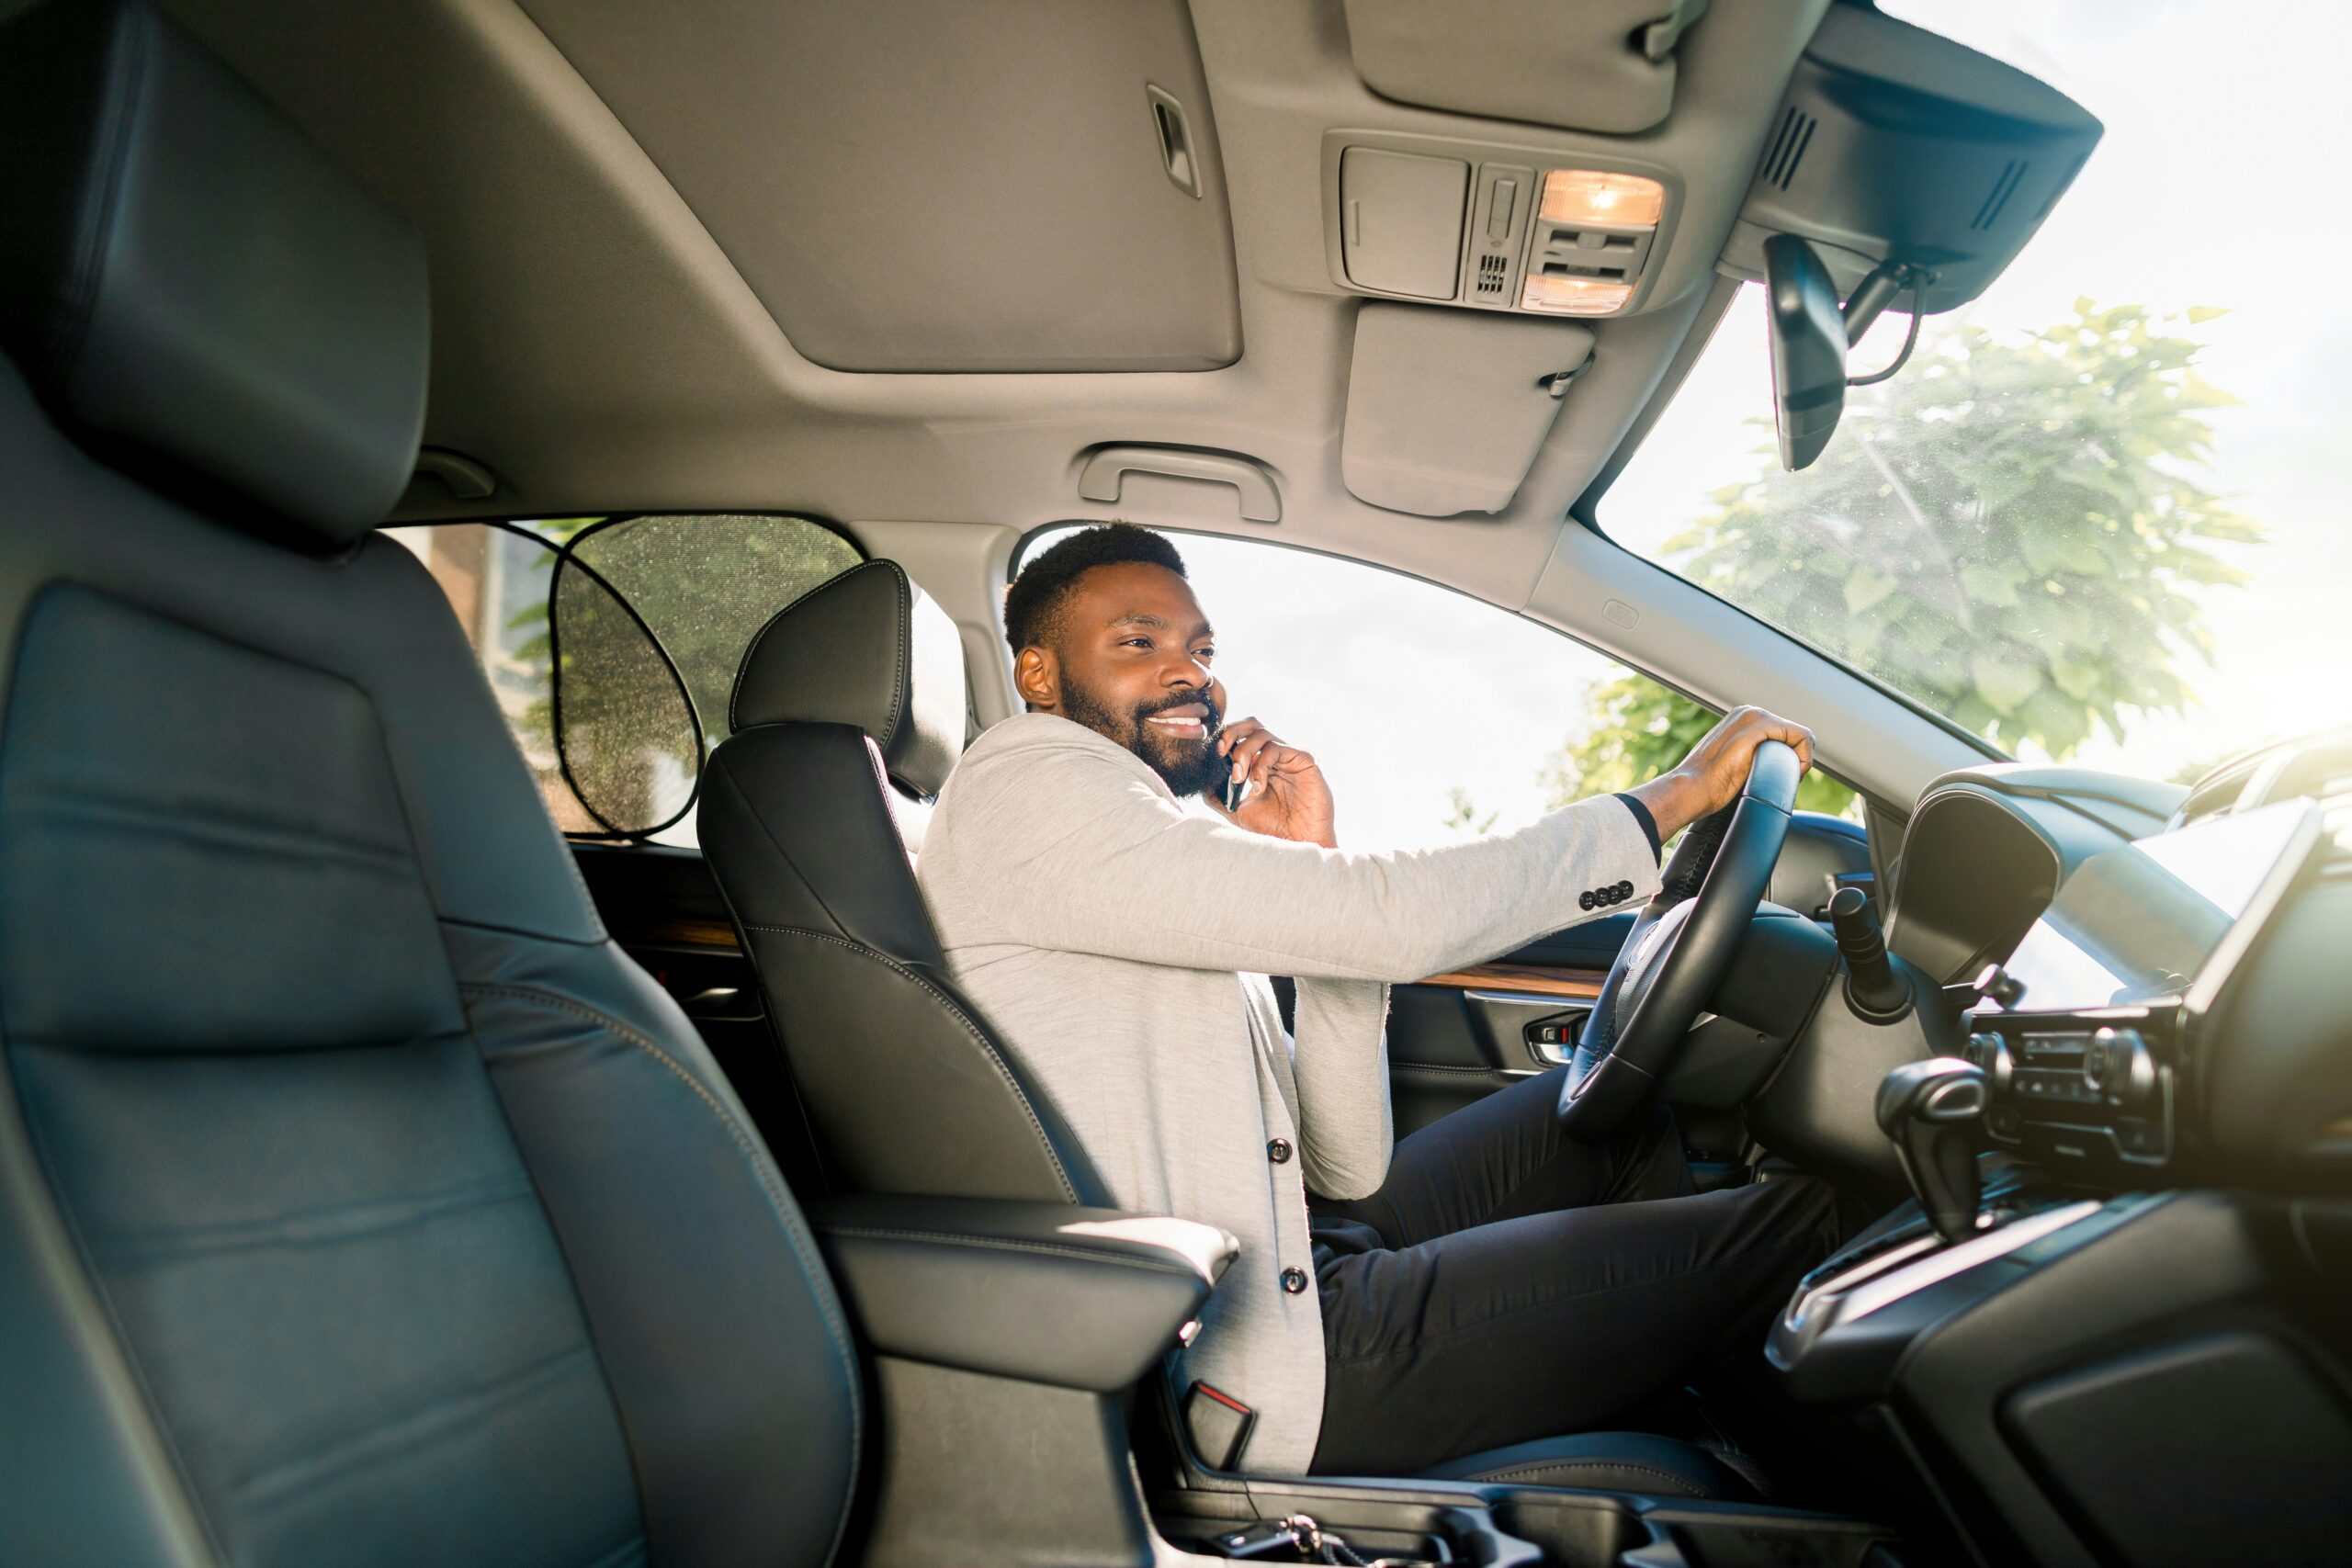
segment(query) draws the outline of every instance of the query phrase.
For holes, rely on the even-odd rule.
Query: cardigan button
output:
[[[1278,1165],[1288,1163],[1293,1154],[1293,1145],[1283,1138],[1276,1137],[1267,1145],[1267,1153],[1272,1163]]]
[[[1280,1277],[1282,1288],[1286,1294],[1295,1295],[1304,1293],[1307,1287],[1308,1280],[1305,1270],[1293,1266],[1283,1270]]]

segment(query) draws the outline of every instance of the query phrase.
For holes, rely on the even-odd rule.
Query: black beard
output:
[[[1065,678],[1062,705],[1063,716],[1090,728],[1132,751],[1157,773],[1179,799],[1206,794],[1222,784],[1229,773],[1229,763],[1217,751],[1215,744],[1221,732],[1222,716],[1207,694],[1177,692],[1120,716]],[[1203,739],[1180,739],[1161,734],[1143,722],[1150,716],[1193,703],[1208,708]]]

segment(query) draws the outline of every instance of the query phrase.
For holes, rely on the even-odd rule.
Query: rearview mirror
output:
[[[1847,382],[1848,336],[1835,284],[1811,243],[1792,234],[1775,234],[1764,242],[1776,429],[1780,457],[1785,468],[1793,471],[1809,466],[1826,446],[1840,418]]]

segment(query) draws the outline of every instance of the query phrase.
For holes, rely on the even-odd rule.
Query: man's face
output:
[[[1085,725],[1134,752],[1154,769],[1178,797],[1204,793],[1221,781],[1228,767],[1214,750],[1224,711],[1224,694],[1211,671],[1214,634],[1184,579],[1168,569],[1142,562],[1092,568],[1077,580],[1063,605],[1055,649],[1025,651],[1018,666],[1024,696],[1031,704]]]

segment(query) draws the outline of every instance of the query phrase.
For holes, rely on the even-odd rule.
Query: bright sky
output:
[[[2220,648],[2216,668],[2188,671],[2204,703],[2183,719],[2145,725],[2121,748],[2096,739],[2077,760],[2152,776],[2352,715],[2352,528],[2344,497],[2352,485],[2352,290],[2335,271],[2352,252],[2335,166],[2352,127],[2340,76],[2347,13],[2324,0],[2247,7],[2223,0],[1883,0],[1884,8],[2033,71],[2104,119],[2107,137],[2041,232],[1970,313],[1985,327],[2041,326],[2064,316],[2077,295],[2169,310],[2212,304],[2231,312],[2199,328],[2206,378],[2245,402],[2216,413],[2215,485],[2271,532],[2269,543],[2242,551],[2253,585],[2211,594],[2205,615]],[[1586,686],[1614,672],[1609,661],[1553,633],[1472,600],[1375,570],[1242,542],[1188,537],[1179,540],[1219,637],[1219,663],[1238,707],[1318,755],[1340,799],[1341,841],[1368,847],[1442,842],[1453,784],[1510,827],[1540,810],[1543,760],[1581,725]],[[1602,505],[1604,526],[1638,548],[1679,528],[1713,488],[1748,472],[1758,434],[1741,422],[1769,412],[1769,378],[1760,315],[1731,317],[1675,410]],[[1887,352],[1901,318],[1890,316],[1862,354]]]
[[[2260,27],[2227,0],[1882,0],[1882,8],[2025,68],[2070,95],[2105,122],[2107,134],[2075,183],[2009,270],[1960,315],[1991,330],[2040,328],[2066,316],[2077,296],[2174,312],[2202,304],[2230,312],[2189,331],[2207,344],[2199,369],[2242,405],[2211,412],[2215,461],[2205,480],[2271,534],[2258,547],[2214,547],[2254,576],[2247,587],[2209,592],[2203,615],[2218,646],[2214,666],[2188,662],[2182,673],[2203,701],[2180,718],[2143,721],[2120,747],[2101,733],[2074,756],[2080,763],[2156,776],[2352,716],[2352,618],[2344,608],[2352,566],[2342,447],[2352,413],[2352,293],[2332,268],[2352,251],[2352,231],[2331,168],[2352,130],[2338,65],[2352,31],[2342,6],[2313,0],[2266,7]],[[1768,412],[1769,367],[1759,300],[1751,292],[1727,320],[1671,412],[1600,508],[1603,527],[1634,548],[1647,550],[1693,515],[1708,491],[1755,471],[1742,419]],[[1890,313],[1857,355],[1875,367],[1892,352],[1904,318]]]

